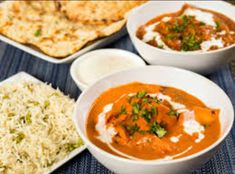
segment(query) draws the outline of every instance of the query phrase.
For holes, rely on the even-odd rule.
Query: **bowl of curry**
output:
[[[224,140],[232,127],[234,116],[232,104],[226,94],[215,84],[209,80],[199,75],[192,72],[171,67],[157,66],[147,66],[120,72],[106,77],[100,80],[84,91],[77,101],[74,116],[74,121],[79,133],[87,145],[89,151],[106,167],[116,173],[129,174],[134,173],[138,174],[145,173],[149,174],[157,172],[161,174],[180,173],[184,173],[194,170],[209,160],[219,148],[220,143]]]
[[[189,2],[177,1],[171,2],[170,6],[168,2],[161,1],[156,2],[150,2],[134,10],[129,17],[128,20],[127,26],[129,34],[136,48],[144,59],[151,64],[156,64],[176,66],[205,74],[211,73],[226,63],[232,58],[232,54],[235,50],[235,15],[234,13],[235,7],[228,3],[220,1],[211,3],[206,1],[202,2],[193,1]]]

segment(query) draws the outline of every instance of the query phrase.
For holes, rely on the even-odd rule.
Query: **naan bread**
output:
[[[90,0],[78,1],[71,1],[67,0],[69,1],[58,1],[61,5],[61,10],[65,12],[69,19],[76,21],[79,21],[88,24],[108,24],[124,19],[127,12],[128,12],[135,7],[140,5],[147,1],[133,1],[135,0],[129,1],[122,1],[118,0],[108,1],[94,1]]]
[[[14,40],[23,44],[31,45],[39,49],[46,54],[53,57],[58,58],[62,58],[72,54],[79,50],[83,47],[88,43],[101,37],[108,36],[120,30],[125,25],[126,19],[122,19],[112,23],[99,25],[93,24],[84,24],[83,22],[77,21],[76,22],[69,19],[67,17],[61,10],[57,1],[7,1],[0,4],[0,33]]]

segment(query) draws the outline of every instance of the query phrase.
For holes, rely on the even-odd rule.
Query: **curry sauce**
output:
[[[219,110],[208,108],[205,104],[195,97],[181,90],[170,87],[166,87],[150,84],[144,84],[135,82],[107,90],[98,97],[90,110],[87,122],[87,134],[90,140],[96,145],[107,152],[130,159],[138,160],[142,159],[146,160],[161,159],[173,159],[187,156],[200,151],[206,148],[215,142],[220,136]]]

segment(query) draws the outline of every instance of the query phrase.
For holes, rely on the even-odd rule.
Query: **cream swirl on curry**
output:
[[[220,13],[209,10],[199,8],[185,4],[180,11],[174,13],[164,14],[156,17],[151,20],[145,24],[139,27],[137,31],[136,36],[143,41],[155,47],[166,50],[175,51],[193,51],[204,52],[218,49],[226,47],[231,45],[235,43],[235,22],[231,19],[227,17]]]
[[[149,84],[144,84],[135,82],[110,89],[101,94],[94,103],[89,114],[87,122],[87,133],[90,140],[96,145],[106,151],[116,155],[135,160],[168,160],[182,157],[190,155],[204,149],[215,142],[220,136],[219,110],[209,108],[195,97],[179,89]]]

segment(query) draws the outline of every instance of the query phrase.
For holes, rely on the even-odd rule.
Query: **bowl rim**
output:
[[[91,86],[83,91],[76,102],[75,107],[73,114],[73,120],[75,124],[76,129],[83,140],[87,146],[87,147],[90,152],[89,148],[93,149],[110,159],[116,160],[133,164],[148,165],[157,165],[172,164],[189,160],[199,157],[214,149],[223,142],[228,135],[232,128],[234,120],[234,109],[231,101],[227,95],[217,84],[212,81],[201,75],[188,70],[183,69],[170,66],[167,66],[156,65],[152,66],[145,66],[141,67],[133,68],[132,69],[114,73],[110,75],[104,77],[97,81]],[[212,144],[206,148],[196,153],[184,157],[171,160],[158,159],[156,160],[135,160],[129,159],[114,155],[100,148],[91,142],[85,133],[80,128],[76,122],[78,114],[77,110],[78,110],[79,103],[81,103],[84,95],[89,92],[89,89],[94,85],[99,82],[116,75],[117,74],[135,70],[149,68],[161,68],[176,71],[174,72],[179,72],[194,75],[192,76],[197,77],[205,81],[209,84],[217,88],[221,93],[221,94],[225,96],[226,101],[227,101],[232,112],[232,119],[228,128],[219,138],[219,139]],[[87,117],[86,116],[85,121],[86,122],[87,121]]]
[[[83,90],[85,89],[97,81],[97,80],[95,81],[91,84],[90,85],[85,83],[80,80],[79,79],[76,74],[77,74],[76,72],[77,66],[85,60],[90,58],[95,54],[103,54],[104,52],[108,52],[108,54],[116,55],[120,54],[121,56],[121,53],[124,58],[124,56],[127,58],[133,60],[133,61],[135,64],[136,65],[140,65],[145,66],[146,64],[144,60],[139,56],[138,55],[131,52],[127,50],[112,48],[103,48],[105,49],[100,49],[94,50],[84,54],[76,59],[72,64],[70,68],[70,73],[72,78],[78,87]],[[103,75],[101,78],[102,78],[108,75],[104,75]],[[100,79],[99,77],[98,81]],[[114,73],[110,73],[112,74]]]
[[[135,14],[138,14],[138,11],[144,8],[150,4],[155,3],[162,3],[162,2],[166,3],[168,1],[164,1],[160,0],[161,1],[156,1],[154,2],[150,1],[134,9],[129,13],[126,26],[127,26],[127,31],[131,38],[135,39],[139,42],[143,43],[146,47],[150,47],[151,49],[155,49],[159,51],[160,52],[171,54],[186,55],[204,55],[216,53],[224,51],[235,47],[235,43],[232,44],[228,46],[214,50],[204,52],[200,52],[200,50],[184,52],[172,50],[167,50],[158,48],[146,43],[137,37],[136,36],[136,31],[132,31],[131,27],[132,23],[131,17],[132,18],[134,18]],[[235,11],[235,6],[227,2],[220,0],[213,2],[216,3],[223,3],[221,4],[226,5],[229,7],[234,9],[230,9]],[[215,11],[217,12],[222,14],[226,16],[235,22],[235,18],[234,20],[233,17],[227,15],[219,11]],[[192,3],[189,1],[182,1],[185,3]],[[178,1],[177,1],[173,1],[171,2],[178,3]],[[141,24],[137,29],[141,26],[145,24],[146,23],[142,24]],[[134,46],[135,44],[133,40]],[[210,9],[209,7],[208,9]],[[214,11],[216,10],[212,10]]]

